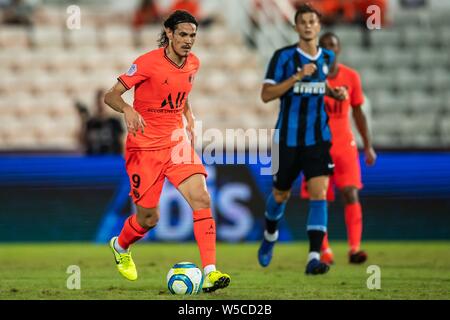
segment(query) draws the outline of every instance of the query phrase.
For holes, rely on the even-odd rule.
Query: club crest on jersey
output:
[[[126,75],[129,76],[133,76],[137,71],[137,66],[136,64],[132,64],[128,71],[127,71]]]
[[[328,75],[329,71],[329,67],[325,64],[324,64],[322,69],[324,74],[327,75]]]

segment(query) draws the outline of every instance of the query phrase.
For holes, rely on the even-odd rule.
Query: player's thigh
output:
[[[164,182],[164,165],[161,159],[161,153],[158,151],[145,151],[137,150],[135,151],[127,151],[125,155],[126,161],[126,170],[129,177],[131,190],[130,195],[135,204],[143,208],[154,208],[158,206],[160,196]]]
[[[330,154],[331,143],[322,143],[322,144],[304,148],[306,149],[301,154],[302,163],[302,167],[303,173],[307,182],[311,179],[316,177],[325,176],[329,176],[333,174],[334,170],[334,164]],[[311,191],[308,184],[308,191],[311,192]]]
[[[272,165],[278,169],[277,171],[273,173],[273,188],[279,192],[277,193],[283,192],[285,193],[290,191],[293,183],[297,178],[302,168],[302,163],[299,158],[299,149],[292,147],[279,147],[278,165]]]
[[[165,175],[169,180],[180,192],[194,210],[201,209],[198,207],[205,208],[210,208],[210,198],[207,190],[206,183],[207,172],[204,166],[192,147],[188,145],[184,147],[187,147],[191,155],[190,156],[179,161],[175,159],[171,159],[170,163],[166,168],[164,172]]]
[[[306,148],[302,156],[303,173],[307,182],[307,188],[311,200],[326,199],[326,196],[329,183],[329,176],[333,175],[334,164],[330,154],[331,143],[324,143],[316,146]]]
[[[206,186],[205,175],[198,173],[192,175],[179,184],[177,188],[186,200],[193,210],[207,209],[211,207],[211,202],[209,193]]]

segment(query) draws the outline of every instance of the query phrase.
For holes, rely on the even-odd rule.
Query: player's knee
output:
[[[310,196],[310,200],[326,200],[327,191],[326,188],[316,188],[310,191],[309,192]]]
[[[347,187],[342,190],[343,197],[344,199],[344,203],[347,204],[357,203],[359,201],[358,192],[357,188],[353,187]]]
[[[194,210],[210,208],[211,204],[211,199],[209,193],[205,190],[201,190],[192,194],[191,201],[192,206]]]
[[[137,219],[138,222],[143,228],[150,229],[156,226],[159,221],[159,209],[157,208],[146,209],[140,208],[139,210],[138,208]]]
[[[277,190],[273,192],[273,195],[276,202],[279,203],[285,202],[289,199],[290,195],[290,191],[281,191]]]

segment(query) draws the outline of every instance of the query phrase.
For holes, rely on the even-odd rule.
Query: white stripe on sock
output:
[[[118,242],[118,238],[116,238],[114,242],[114,247],[119,253],[124,254],[122,253],[126,253],[129,251],[125,249],[124,249],[120,246]]]
[[[271,234],[266,230],[264,232],[264,238],[268,241],[273,242],[277,241],[279,234],[278,230],[275,231],[275,233]]]
[[[308,262],[309,262],[314,259],[320,260],[320,256],[319,252],[315,252],[313,251],[309,253],[308,256]]]
[[[215,271],[216,271],[216,269],[215,265],[212,264],[210,265],[205,266],[204,271],[205,276],[209,274],[210,272]]]

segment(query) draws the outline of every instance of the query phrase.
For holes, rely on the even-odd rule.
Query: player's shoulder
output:
[[[347,65],[340,63],[339,66],[340,70],[348,77],[355,78],[359,78],[360,76],[358,71]]]
[[[289,56],[293,54],[296,50],[297,46],[297,44],[292,44],[294,45],[289,45],[278,49],[275,51],[273,56],[276,57],[280,57]]]
[[[296,48],[297,48],[297,44],[290,44],[292,45],[285,46],[276,50],[275,53],[288,53],[295,52]]]
[[[158,48],[144,53],[137,57],[136,61],[141,62],[147,63],[148,62],[153,62],[156,60],[163,58],[163,52],[164,48]]]
[[[190,52],[188,56],[188,60],[193,64],[198,65],[200,65],[200,59],[192,52]]]

